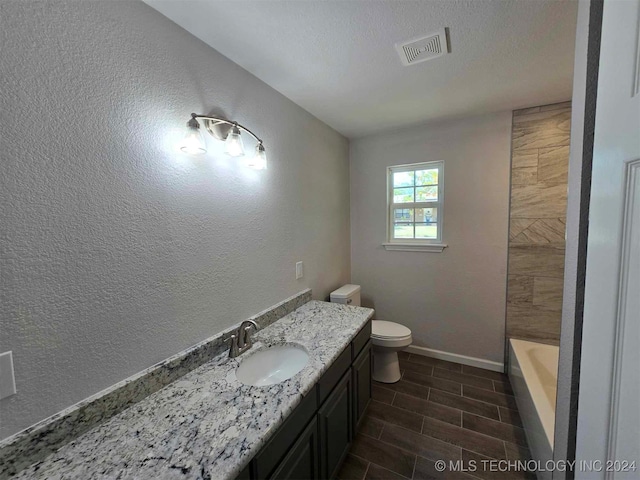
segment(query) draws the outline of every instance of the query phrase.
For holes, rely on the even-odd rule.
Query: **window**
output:
[[[384,246],[389,250],[406,250],[440,251],[447,246],[442,244],[443,168],[443,161],[388,167],[388,242]],[[393,248],[399,246],[411,247],[413,248]],[[436,248],[420,248],[424,246],[432,246]]]

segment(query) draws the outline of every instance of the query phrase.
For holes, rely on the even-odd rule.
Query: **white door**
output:
[[[640,36],[640,0],[604,0],[603,16],[596,113],[586,272],[583,335],[581,358],[576,453],[577,467],[575,479],[605,478],[626,479],[640,479]]]

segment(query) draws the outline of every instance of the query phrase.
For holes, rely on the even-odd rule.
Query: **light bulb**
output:
[[[251,168],[258,170],[263,170],[267,168],[267,164],[266,153],[265,149],[261,142],[256,146],[254,157],[247,161],[246,165]]]
[[[241,137],[240,131],[237,126],[234,125],[229,132],[229,133],[225,142],[225,149],[226,153],[230,155],[235,157],[239,157],[244,155],[244,149]]]
[[[180,150],[185,153],[193,155],[200,155],[206,153],[205,141],[200,130],[200,126],[198,122],[194,117],[187,124],[187,132],[180,146]]]

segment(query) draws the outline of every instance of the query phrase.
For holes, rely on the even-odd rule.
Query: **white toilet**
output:
[[[371,339],[373,347],[373,356],[374,360],[373,377],[375,381],[386,383],[396,383],[401,377],[397,352],[404,349],[412,343],[411,329],[397,323],[387,321],[373,320]],[[353,306],[361,306],[360,286],[348,284],[341,287],[330,294],[330,302],[345,304]]]

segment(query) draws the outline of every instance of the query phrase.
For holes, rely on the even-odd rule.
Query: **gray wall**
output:
[[[504,349],[511,128],[511,111],[497,114],[421,126],[358,139],[351,142],[351,225],[352,281],[363,286],[363,303],[376,308],[376,318],[402,323],[412,330],[415,345],[497,362],[503,362]],[[386,166],[429,161],[444,160],[444,216],[443,241],[450,246],[440,253],[386,251],[381,244],[386,241]]]
[[[309,286],[319,300],[350,279],[348,140],[141,2],[44,2],[11,0],[0,2],[1,82],[0,242],[1,260],[0,351],[13,350],[18,394],[0,401],[0,439],[10,435],[201,340]],[[190,113],[214,110],[249,126],[264,137],[270,163],[267,172],[246,171],[217,153],[194,159],[175,151]],[[295,281],[295,261],[305,261],[305,278]]]

